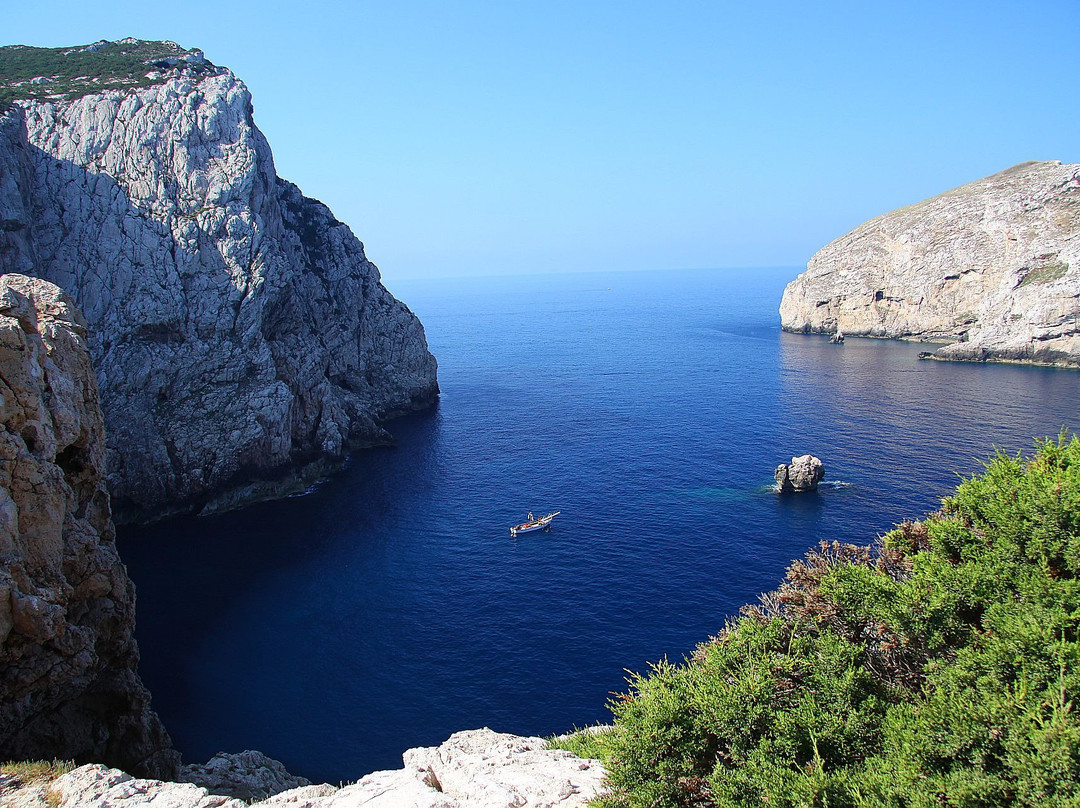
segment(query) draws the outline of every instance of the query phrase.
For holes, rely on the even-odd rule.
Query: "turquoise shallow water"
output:
[[[399,282],[392,289],[421,317],[440,365],[441,400],[436,408],[392,423],[398,446],[356,454],[345,471],[309,495],[210,518],[192,518],[121,532],[121,552],[137,585],[142,672],[178,746],[190,762],[223,750],[260,749],[310,778],[335,782],[397,765],[409,746],[437,744],[456,730],[487,725],[504,732],[549,734],[606,718],[606,698],[623,687],[624,675],[666,655],[679,659],[759,593],[774,587],[788,563],[822,538],[865,543],[898,521],[923,514],[998,445],[1011,454],[1076,423],[1080,373],[1046,369],[919,362],[919,345],[850,338],[845,345],[779,332],[776,306],[795,269],[532,276]],[[778,498],[768,487],[775,464],[809,451],[825,460],[828,484],[816,494]],[[507,530],[529,511],[562,510],[551,531],[511,538]]]

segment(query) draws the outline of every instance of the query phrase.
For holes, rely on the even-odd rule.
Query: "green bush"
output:
[[[579,742],[583,750],[600,756],[608,767],[611,790],[599,803],[610,808],[636,806],[896,806],[1080,806],[1080,723],[1074,705],[1080,682],[1080,441],[1065,436],[1041,443],[1030,461],[998,454],[922,522],[903,523],[870,548],[827,543],[792,565],[778,590],[765,596],[678,666],[665,661],[630,679],[628,692],[612,701],[615,727],[598,742]]]

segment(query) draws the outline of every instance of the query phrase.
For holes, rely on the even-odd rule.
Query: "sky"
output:
[[[547,272],[804,265],[815,251],[867,219],[1031,159],[1080,162],[1080,108],[1075,95],[1080,69],[1080,0],[857,2],[711,2],[406,0],[371,2],[191,0],[179,3],[55,1],[7,4],[0,18],[0,44],[66,46],[127,37],[174,40],[233,70],[252,90],[256,122],[273,147],[278,174],[325,203],[359,236],[386,279]]]

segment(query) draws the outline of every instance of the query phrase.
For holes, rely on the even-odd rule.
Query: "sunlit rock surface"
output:
[[[820,482],[825,477],[825,469],[821,460],[815,456],[807,454],[802,456],[792,457],[790,464],[781,464],[775,469],[774,476],[778,492],[783,493],[806,492],[816,491]]]
[[[251,803],[210,792],[193,784],[140,780],[100,765],[86,765],[57,779],[50,786],[9,791],[6,796],[16,808],[42,808],[46,793],[58,808],[245,808],[249,804],[271,808],[581,808],[601,793],[605,772],[599,761],[582,759],[562,750],[548,750],[544,739],[514,736],[483,729],[456,733],[440,747],[413,749],[404,754],[404,769],[371,773],[349,786],[310,785],[284,791],[262,801]]]
[[[341,459],[351,448],[387,441],[381,422],[392,415],[431,404],[437,395],[436,367],[419,320],[384,288],[360,241],[322,205],[276,175],[270,147],[255,125],[250,93],[228,69],[179,61],[152,87],[100,92],[68,101],[22,100],[0,118],[0,271],[32,274],[54,282],[74,297],[89,323],[91,354],[98,374],[108,442],[109,484],[118,521],[156,518],[168,512],[230,506],[300,486]],[[313,135],[312,149],[328,147]]]
[[[1080,164],[1028,162],[930,199],[870,220],[823,248],[810,259],[807,270],[787,286],[780,307],[782,327],[787,331],[896,338],[951,343],[933,352],[933,358],[990,361],[1011,361],[1070,366],[1080,365]]]

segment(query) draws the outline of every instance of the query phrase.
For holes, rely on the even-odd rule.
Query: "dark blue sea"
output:
[[[391,423],[397,446],[357,453],[344,471],[309,494],[214,517],[188,518],[122,532],[120,547],[137,587],[141,670],[158,710],[187,762],[203,761],[219,750],[259,749],[315,781],[351,780],[379,768],[398,768],[404,748],[438,744],[457,730],[487,726],[505,732],[547,735],[607,719],[606,700],[625,687],[625,670],[642,671],[654,660],[683,657],[760,593],[775,587],[789,563],[821,539],[867,543],[897,522],[924,514],[995,449],[1029,452],[1034,438],[1079,425],[1080,372],[916,360],[916,344],[853,339],[838,347],[821,337],[781,334],[776,306],[795,269],[580,274],[402,281],[391,287],[423,320],[443,391],[438,407]],[[774,466],[809,451],[824,459],[827,483],[818,493],[781,497],[770,490]],[[528,512],[561,511],[550,532],[510,537],[508,529]]]

